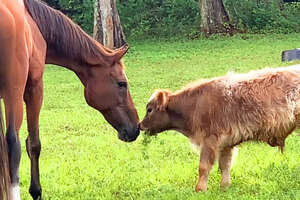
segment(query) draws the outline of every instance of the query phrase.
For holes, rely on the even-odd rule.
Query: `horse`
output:
[[[26,108],[28,136],[26,140],[26,148],[31,164],[31,180],[29,191],[33,199],[42,199],[42,190],[39,175],[39,157],[41,149],[41,144],[39,134],[39,115],[43,99],[43,75],[45,64],[52,64],[61,66],[74,72],[84,86],[84,96],[87,104],[101,113],[109,124],[117,130],[119,139],[126,142],[133,142],[139,136],[138,115],[131,98],[124,69],[124,65],[121,59],[128,50],[127,44],[115,50],[107,49],[92,38],[66,16],[60,12],[50,7],[38,0],[1,0],[0,5],[0,95],[4,100],[6,127],[6,140],[8,148],[8,157],[10,181],[11,182],[9,199],[20,200],[19,177],[19,167],[21,156],[19,133],[23,117],[23,101],[25,102]]]

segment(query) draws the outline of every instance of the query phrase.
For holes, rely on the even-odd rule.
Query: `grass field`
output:
[[[40,129],[42,145],[42,151],[40,160],[41,182],[43,189],[44,199],[58,200],[135,199],[133,200],[212,199],[300,199],[300,137],[295,133],[287,139],[285,153],[281,154],[278,149],[262,144],[247,143],[240,146],[238,156],[232,170],[232,185],[225,191],[219,190],[220,174],[216,164],[211,172],[207,192],[195,194],[194,189],[197,180],[199,156],[193,152],[187,139],[180,134],[172,131],[162,133],[150,140],[141,133],[136,142],[130,144],[119,141],[115,131],[104,120],[100,113],[89,107],[84,101],[82,84],[73,73],[60,67],[48,66],[44,76],[44,85],[45,91],[44,102],[40,118]],[[281,51],[300,47],[300,38],[298,33],[288,35],[250,35],[193,40],[188,41],[175,39],[167,41],[151,40],[130,42],[131,49],[124,59],[126,66],[126,72],[129,79],[131,93],[141,119],[145,113],[145,106],[154,89],[159,88],[168,88],[174,91],[194,80],[223,75],[229,71],[246,72],[252,69],[282,66],[281,59]],[[22,158],[20,172],[21,192],[23,199],[31,199],[28,190],[30,179],[30,164],[25,150],[26,124],[24,122],[21,131]]]

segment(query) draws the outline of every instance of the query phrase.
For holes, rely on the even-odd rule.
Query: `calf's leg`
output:
[[[204,141],[204,142],[200,156],[199,173],[198,182],[195,188],[196,193],[197,192],[202,191],[206,191],[207,189],[207,184],[209,173],[216,159],[218,150],[218,146],[217,141],[215,137],[209,137],[209,138]]]
[[[231,182],[230,177],[230,170],[231,168],[234,155],[237,150],[235,147],[226,147],[220,151],[219,160],[219,166],[221,173],[221,181],[220,186],[223,188],[225,188],[229,186]]]

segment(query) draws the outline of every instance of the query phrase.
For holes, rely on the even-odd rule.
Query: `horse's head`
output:
[[[118,136],[120,140],[128,142],[134,141],[138,137],[139,133],[138,122],[138,115],[131,98],[128,86],[128,82],[125,74],[123,64],[121,60],[122,56],[127,52],[127,48],[123,48],[118,50],[112,59],[114,60],[107,65],[103,64],[95,65],[89,68],[85,76],[85,86],[84,93],[86,101],[90,106],[100,111],[108,122],[118,131]]]

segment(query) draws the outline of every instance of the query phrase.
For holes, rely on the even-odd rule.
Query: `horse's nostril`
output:
[[[138,136],[139,136],[140,130],[138,126],[134,127],[136,128],[128,128],[130,129],[126,128],[122,129],[119,133],[119,139],[125,142],[130,142],[135,141]]]
[[[140,129],[139,125],[138,128],[136,130],[135,134],[138,135],[139,135]]]

